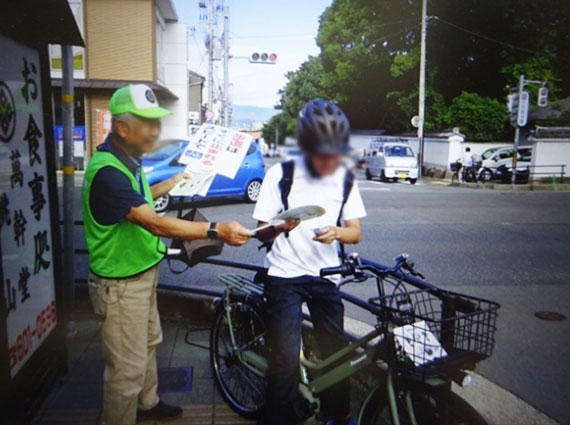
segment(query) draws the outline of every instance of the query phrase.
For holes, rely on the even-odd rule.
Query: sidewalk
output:
[[[159,349],[157,358],[159,370],[159,394],[165,402],[183,406],[185,415],[180,419],[168,422],[174,425],[253,425],[254,421],[244,419],[233,412],[224,402],[217,390],[212,374],[208,351],[210,326],[213,317],[210,298],[190,297],[161,291],[159,295],[159,309],[161,313],[164,340]],[[103,363],[101,352],[101,322],[92,312],[86,296],[80,296],[77,302],[75,320],[76,334],[68,340],[69,363],[68,375],[60,379],[44,402],[32,425],[99,425],[101,416]],[[556,425],[555,421],[511,393],[493,383],[477,373],[472,373],[473,385],[466,388],[454,387],[456,391],[486,417],[491,425]],[[360,321],[345,317],[345,329],[353,335],[361,335],[370,331],[370,325]],[[365,392],[356,379],[351,384],[354,407],[360,406]],[[151,421],[140,422],[151,425],[160,423]]]
[[[162,315],[162,321],[164,340],[158,351],[159,383],[159,390],[161,397],[165,402],[179,405],[184,408],[184,415],[181,419],[168,422],[174,425],[212,425],[229,425],[254,424],[232,412],[222,400],[216,389],[211,370],[208,351],[185,343],[186,332],[190,331],[189,338],[193,343],[208,346],[209,325],[166,313]],[[101,417],[103,364],[101,352],[101,323],[96,316],[89,311],[87,303],[83,303],[76,317],[77,334],[68,340],[69,362],[69,374],[56,384],[35,419],[32,425],[99,425]],[[140,422],[151,425],[153,421]],[[161,311],[166,312],[164,304]]]

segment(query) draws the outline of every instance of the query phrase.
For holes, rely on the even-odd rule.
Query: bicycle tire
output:
[[[375,393],[368,396],[360,410],[358,425],[393,425],[386,390],[383,386],[372,390]],[[449,419],[446,425],[489,425],[482,415],[460,396],[450,391],[447,396]],[[438,417],[437,407],[433,404],[436,399],[433,393],[431,394],[426,391],[419,392],[412,392],[412,397],[414,405],[414,412],[418,425],[439,425],[443,423]],[[398,402],[399,408],[400,425],[410,425],[410,420],[402,403]]]
[[[210,334],[210,358],[216,384],[224,400],[235,412],[244,417],[251,418],[259,418],[265,402],[265,380],[252,372],[239,360],[231,345],[231,339],[229,335],[229,327],[227,323],[227,309],[221,308],[217,313]],[[243,301],[232,302],[232,313],[239,313],[232,316],[232,321],[237,322],[233,328],[237,338],[243,339],[239,343],[247,343],[248,331],[245,327],[258,326],[265,327],[259,307],[252,303]],[[230,382],[233,378],[241,378],[245,385],[240,393],[238,388]],[[255,394],[248,393],[247,386],[255,392]],[[224,372],[232,370],[229,375]]]

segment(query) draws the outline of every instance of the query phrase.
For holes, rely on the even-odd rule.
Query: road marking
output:
[[[362,187],[358,189],[362,192],[363,191],[391,191],[391,189],[387,188],[370,188]]]

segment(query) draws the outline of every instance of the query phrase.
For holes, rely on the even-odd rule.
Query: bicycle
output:
[[[494,302],[441,289],[425,281],[406,253],[396,257],[394,266],[388,267],[352,254],[344,259],[341,266],[321,270],[321,277],[339,275],[343,277],[340,286],[375,279],[378,295],[365,301],[343,291],[342,299],[372,313],[377,319],[373,330],[362,336],[355,338],[344,348],[324,359],[316,357],[310,346],[310,329],[303,334],[300,361],[299,391],[315,412],[315,418],[320,414],[319,394],[340,381],[365,371],[372,381],[357,414],[358,425],[486,425],[486,421],[476,410],[451,390],[452,381],[462,385],[469,381],[468,370],[474,370],[477,363],[492,354],[499,304]],[[255,418],[261,413],[265,398],[265,374],[268,368],[263,311],[263,285],[242,275],[224,274],[219,277],[227,286],[219,303],[210,336],[211,362],[216,382],[224,399],[234,411],[245,417]],[[255,271],[263,271],[262,267],[220,260],[207,259],[203,262]]]
[[[453,173],[451,178],[452,182],[460,182],[458,181],[467,182],[475,182],[480,181],[484,182],[482,175],[479,175],[478,168],[477,166],[473,167],[463,167],[461,161],[458,161],[450,163],[450,171]]]

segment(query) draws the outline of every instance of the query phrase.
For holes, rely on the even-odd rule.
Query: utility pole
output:
[[[427,26],[427,0],[422,0],[422,11],[421,34],[420,70],[419,81],[419,97],[418,108],[419,124],[417,132],[418,136],[419,148],[418,175],[421,179],[422,171],[422,167],[424,159],[424,132],[425,110],[425,83],[426,61],[426,48]]]
[[[74,262],[74,221],[73,210],[74,188],[74,173],[75,169],[74,158],[74,144],[73,140],[74,120],[73,52],[71,46],[61,46],[62,52],[62,111],[63,133],[63,211],[64,225],[63,229],[64,249],[63,259],[64,263],[64,276],[68,334],[74,334],[73,310],[75,293]]]
[[[230,127],[229,116],[229,6],[224,6],[224,44],[223,65],[224,75],[223,98],[223,126]]]
[[[215,0],[208,0],[208,70],[208,107],[213,115],[214,87],[214,45],[216,16],[215,15]]]

